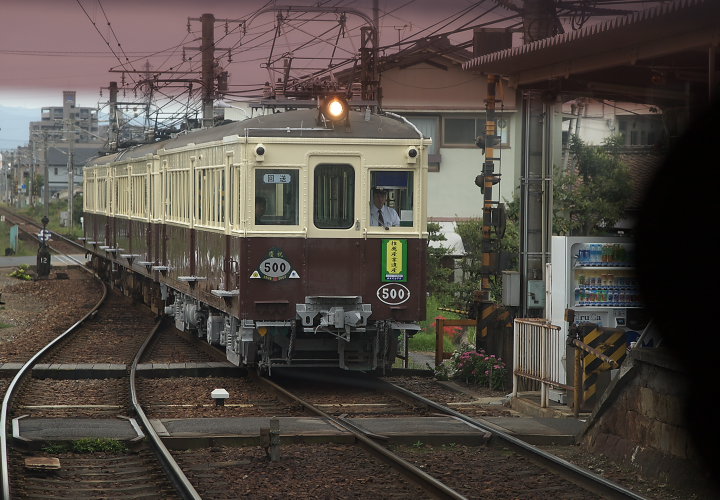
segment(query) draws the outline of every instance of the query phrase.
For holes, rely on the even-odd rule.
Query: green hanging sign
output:
[[[407,243],[407,239],[382,239],[382,255],[381,282],[407,282],[408,276]]]

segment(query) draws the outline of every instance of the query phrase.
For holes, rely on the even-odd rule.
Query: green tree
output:
[[[483,240],[482,229],[483,220],[478,218],[457,222],[457,231],[462,239],[464,248],[466,253],[460,264],[463,275],[463,282],[457,285],[455,292],[455,297],[457,308],[468,309],[481,289]],[[505,270],[517,270],[519,250],[519,200],[514,200],[505,204],[506,221],[504,234],[499,239],[493,231],[492,236],[496,239],[496,249],[498,256],[498,274],[490,277],[491,293],[491,298],[496,301],[500,301],[502,294],[502,282],[500,273]]]
[[[632,192],[628,168],[620,161],[621,135],[607,138],[600,147],[588,145],[575,135],[570,138],[570,166],[566,169],[556,168],[554,175],[553,204],[553,234],[580,235],[591,235],[605,232],[623,217],[627,201]]]
[[[33,183],[33,194],[34,196],[39,198],[42,194],[42,192],[44,184],[44,178],[41,174],[37,174],[34,176]]]
[[[443,301],[447,300],[452,293],[452,280],[453,270],[444,265],[445,258],[449,255],[449,250],[443,247],[438,247],[430,246],[430,242],[437,241],[445,241],[446,237],[440,232],[440,224],[432,222],[428,222],[428,226],[427,269],[427,287],[430,294],[437,296]]]

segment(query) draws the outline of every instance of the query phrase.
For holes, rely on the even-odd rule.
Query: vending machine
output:
[[[571,309],[575,312],[574,319],[576,323],[591,322],[603,327],[618,328],[627,328],[629,319],[633,317],[633,310],[641,310],[638,280],[633,266],[634,260],[634,243],[629,238],[613,237],[575,237],[553,236],[551,244],[551,310],[549,315],[552,323],[561,327],[566,335],[568,326],[565,320],[565,309]]]

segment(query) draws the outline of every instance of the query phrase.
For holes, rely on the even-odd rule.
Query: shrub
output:
[[[450,359],[443,362],[435,371],[436,378],[443,380],[452,379],[461,380],[469,384],[474,384],[487,387],[493,390],[503,390],[507,370],[506,366],[500,357],[493,354],[487,354],[483,349],[477,350],[473,344],[463,344],[459,350],[454,351]]]
[[[9,274],[9,276],[24,280],[32,280],[32,276],[29,273],[29,266],[26,264],[21,264],[18,269]]]

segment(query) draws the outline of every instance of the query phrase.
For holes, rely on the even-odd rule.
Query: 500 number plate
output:
[[[387,283],[378,288],[377,293],[378,299],[382,302],[389,305],[399,305],[410,299],[410,291],[406,286],[399,283]]]

